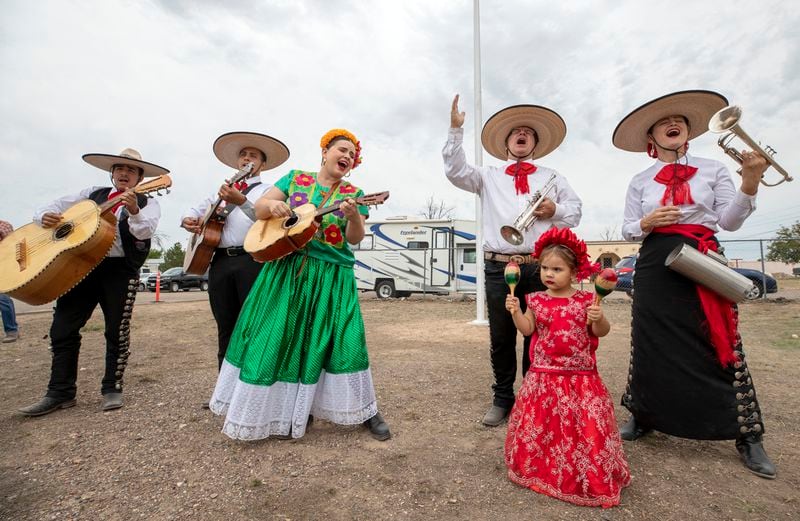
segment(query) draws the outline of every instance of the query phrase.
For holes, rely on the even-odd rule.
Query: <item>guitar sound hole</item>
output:
[[[74,229],[73,223],[69,222],[61,225],[56,228],[54,232],[54,236],[56,240],[60,240],[66,238]]]
[[[294,212],[291,216],[284,221],[283,227],[286,229],[290,228],[297,224],[299,217]]]

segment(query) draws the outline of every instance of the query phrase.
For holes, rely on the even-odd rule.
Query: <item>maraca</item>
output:
[[[519,265],[514,260],[508,262],[505,268],[504,273],[504,278],[510,289],[510,294],[513,295],[515,288],[518,283],[520,279],[520,274],[521,274]]]
[[[599,305],[602,298],[614,291],[618,280],[618,276],[614,270],[610,268],[605,268],[595,277],[595,291],[594,304]]]

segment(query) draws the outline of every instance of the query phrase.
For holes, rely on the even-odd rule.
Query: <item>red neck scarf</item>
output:
[[[695,284],[705,318],[710,340],[716,352],[718,360],[724,367],[737,362],[738,358],[734,351],[737,344],[737,325],[734,316],[732,303],[720,295],[700,284]],[[704,255],[709,249],[716,252],[718,248],[717,243],[710,238],[714,235],[714,231],[701,225],[691,224],[676,224],[652,229],[654,233],[677,234],[697,241],[697,249]]]
[[[111,191],[108,196],[107,200],[110,200],[114,198],[119,195],[124,193],[124,191],[116,190],[118,191]],[[124,205],[125,204],[121,201],[120,201],[113,206],[111,210],[112,213],[116,213],[116,212],[119,207]]]
[[[242,191],[246,189],[248,185],[246,181],[238,181],[233,184],[233,188],[241,192]]]
[[[697,172],[698,168],[676,163],[672,163],[663,167],[654,178],[656,182],[666,185],[661,201],[663,207],[671,200],[673,205],[694,204],[692,197],[688,181]]]
[[[515,188],[517,195],[529,193],[529,186],[527,177],[536,171],[537,167],[530,163],[522,162],[519,162],[508,165],[505,171],[506,174],[514,177]]]

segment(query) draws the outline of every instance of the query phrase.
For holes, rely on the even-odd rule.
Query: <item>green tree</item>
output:
[[[147,258],[150,259],[158,259],[162,258],[164,252],[160,249],[155,248],[151,248],[151,249],[148,254]]]
[[[173,246],[167,249],[164,253],[164,262],[159,265],[159,270],[163,272],[168,269],[174,267],[182,266],[184,261],[185,253],[180,242],[176,242]]]
[[[789,263],[795,263],[800,262],[800,221],[799,221],[790,226],[782,226],[776,233],[776,241],[771,242],[768,247],[768,251],[766,256],[767,260]]]

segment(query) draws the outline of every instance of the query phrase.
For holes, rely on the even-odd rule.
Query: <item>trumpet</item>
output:
[[[719,138],[718,144],[724,151],[728,155],[741,165],[743,162],[742,153],[729,144],[737,136],[754,151],[763,156],[773,168],[781,174],[784,178],[775,183],[768,183],[762,178],[761,183],[766,186],[776,186],[784,182],[789,182],[794,179],[780,166],[774,157],[776,151],[768,146],[762,147],[757,143],[738,125],[743,111],[739,106],[734,105],[723,108],[712,116],[708,126],[710,131],[714,133],[727,133]],[[741,168],[736,171],[741,175]]]
[[[501,236],[508,242],[513,245],[519,245],[523,243],[524,239],[524,233],[535,223],[538,218],[534,213],[542,203],[555,188],[556,174],[551,174],[550,178],[542,188],[533,194],[528,205],[525,209],[517,218],[512,225],[506,225],[501,227]]]

